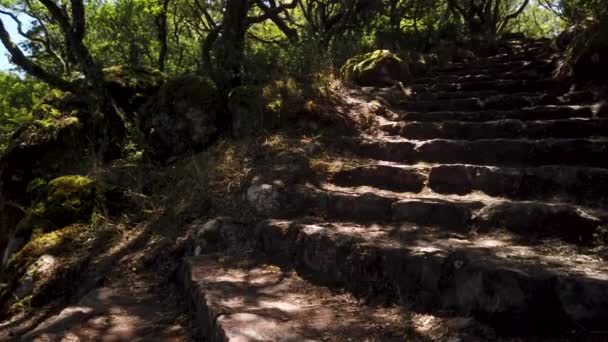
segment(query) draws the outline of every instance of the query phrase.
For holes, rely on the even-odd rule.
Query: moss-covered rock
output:
[[[167,81],[161,88],[142,108],[139,119],[139,125],[146,141],[146,152],[152,159],[164,162],[169,161],[194,151],[199,151],[213,141],[220,129],[222,116],[219,95],[215,86],[209,79],[195,75],[184,75]]]
[[[153,95],[159,90],[166,80],[165,74],[156,69],[145,67],[114,66],[103,69],[106,86],[109,90],[113,98],[123,110],[128,119],[132,119],[143,104]]]
[[[91,122],[93,116],[87,100],[69,93],[52,92],[33,109],[30,120],[13,134],[6,149],[0,158],[0,195],[5,203],[11,203],[0,208],[0,251],[4,250],[8,238],[13,232],[18,222],[24,218],[25,214],[21,208],[30,206],[35,197],[27,191],[28,185],[35,179],[52,179],[64,174],[80,174],[88,172],[93,164],[96,154],[93,146],[100,136],[99,132]]]
[[[6,267],[0,269],[0,281],[6,285],[0,292],[0,310],[12,312],[17,311],[26,306],[34,306],[41,304],[47,300],[46,296],[52,295],[55,299],[68,289],[64,278],[77,276],[80,262],[87,257],[81,251],[86,250],[85,241],[90,238],[91,233],[86,225],[71,225],[61,229],[46,233],[38,233],[16,254],[11,257]]]
[[[411,81],[412,77],[409,66],[409,61],[405,60],[397,55],[387,50],[377,50],[373,52],[355,56],[350,59],[342,66],[341,71],[342,77],[346,80],[364,86],[390,86],[398,82],[407,82]]]
[[[48,189],[46,197],[34,207],[34,214],[49,221],[56,227],[62,227],[66,225],[81,222],[89,222],[94,210],[98,203],[99,190],[95,181],[87,177],[81,176],[63,176],[53,180],[48,183]]]

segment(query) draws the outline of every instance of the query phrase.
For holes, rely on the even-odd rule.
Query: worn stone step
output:
[[[360,156],[380,160],[404,163],[426,162],[448,164],[469,164],[503,166],[575,165],[604,168],[608,167],[608,140],[601,138],[595,139],[546,139],[542,140],[512,139],[451,140],[440,139],[424,141],[398,140],[381,140],[367,141],[360,143],[356,151]]]
[[[363,305],[353,295],[333,293],[329,288],[311,283],[288,270],[284,271],[277,267],[257,261],[221,255],[208,255],[189,258],[185,263],[182,273],[182,283],[194,309],[196,322],[204,341],[240,342],[245,341],[381,341],[409,339],[398,308]]]
[[[548,89],[552,89],[559,93],[568,89],[569,84],[559,80],[550,79],[530,80],[504,79],[497,78],[493,80],[471,80],[458,83],[430,83],[414,84],[412,87],[413,91],[418,93],[428,91],[441,92],[468,91],[480,91],[495,90],[503,93],[526,92],[545,91]]]
[[[510,168],[469,165],[404,165],[384,163],[363,165],[338,171],[331,178],[332,183],[342,187],[369,187],[398,192],[420,193],[427,188],[438,194],[453,195],[466,195],[479,191],[489,196],[510,198],[520,200],[534,200],[555,201],[595,206],[599,206],[603,203],[608,203],[608,169],[552,165],[536,167]]]
[[[451,75],[484,74],[497,74],[503,72],[520,72],[526,70],[537,70],[543,72],[554,70],[557,64],[549,60],[536,60],[532,61],[524,60],[510,60],[508,61],[493,61],[487,64],[485,63],[464,63],[454,64],[444,67],[435,69],[434,74]]]
[[[453,198],[437,195],[427,195],[405,196],[401,194],[373,189],[337,188],[327,184],[324,189],[305,187],[299,187],[283,194],[274,212],[270,213],[271,217],[290,218],[304,216],[317,216],[335,220],[353,220],[359,222],[407,222],[416,224],[441,226],[446,229],[465,232],[474,229],[489,231],[505,228],[525,238],[557,238],[577,244],[593,244],[596,240],[596,235],[604,223],[604,219],[595,211],[573,205],[528,201],[523,202],[509,201],[498,201],[494,199],[477,196]]]
[[[428,185],[435,193],[464,195],[479,191],[491,196],[503,197],[528,200],[533,199],[556,200],[580,204],[599,205],[608,201],[608,170],[596,168],[557,166],[545,166],[530,168],[504,168],[470,165],[439,165],[429,169]]]
[[[483,70],[478,73],[475,71],[463,75],[457,74],[431,74],[421,78],[417,78],[414,83],[418,84],[453,83],[468,83],[475,82],[490,81],[499,79],[504,80],[523,80],[534,81],[549,78],[551,72],[544,72],[531,69],[532,70],[516,71],[508,71],[497,73],[483,73]]]
[[[398,113],[399,119],[406,121],[433,122],[456,121],[463,121],[478,122],[504,120],[520,120],[524,121],[533,120],[554,120],[574,118],[592,118],[594,114],[593,108],[589,106],[565,106],[548,105],[544,106],[537,106],[514,110],[496,110],[474,111],[454,111],[432,112],[402,112]]]
[[[359,186],[371,186],[376,188],[390,190],[400,192],[412,192],[416,193],[422,191],[428,178],[428,170],[424,168],[416,168],[403,166],[384,164],[373,164],[343,169],[333,174],[331,181],[335,184],[348,187]]]
[[[481,90],[479,91],[425,91],[416,93],[411,96],[411,99],[417,101],[441,100],[450,99],[466,98],[475,97],[484,97],[495,96],[501,94],[501,92],[494,90]]]
[[[461,71],[465,71],[490,68],[499,69],[514,69],[525,66],[530,64],[530,62],[525,60],[501,60],[487,61],[490,63],[483,63],[486,61],[482,60],[466,62],[461,62],[453,63],[444,67],[437,68],[435,71],[439,73],[451,73]]]
[[[444,111],[448,110],[455,111],[469,111],[492,110],[515,110],[528,107],[543,105],[562,104],[556,95],[537,93],[527,94],[503,94],[479,98],[481,97],[461,98],[438,100],[415,101],[404,98],[404,102],[397,104],[398,108],[402,110],[429,112],[436,111]]]
[[[586,91],[573,93],[566,93],[568,89],[564,87],[560,89],[557,87],[553,87],[548,91],[521,91],[521,89],[510,91],[484,90],[446,91],[425,90],[417,92],[405,97],[403,101],[429,101],[446,100],[470,98],[475,98],[486,99],[500,97],[537,97],[545,95],[557,96],[556,100],[563,104],[593,103],[596,97],[595,93]]]
[[[300,272],[307,274],[309,278],[347,288],[356,295],[371,298],[379,297],[386,301],[396,303],[414,303],[414,309],[430,312],[444,311],[473,316],[495,328],[498,332],[512,335],[561,334],[568,333],[591,334],[596,331],[604,331],[608,315],[608,264],[592,252],[582,251],[573,246],[550,242],[525,244],[517,237],[501,231],[490,234],[459,234],[423,226],[370,224],[363,225],[341,222],[327,222],[312,219],[298,222],[271,220],[262,222],[256,229],[257,246],[279,263],[295,264]]]
[[[380,126],[381,130],[389,134],[417,140],[434,139],[461,139],[465,140],[511,138],[531,138],[535,139],[548,138],[584,138],[602,136],[608,136],[608,119],[564,119],[562,120],[528,121],[514,120],[505,120],[481,122],[454,121],[434,122],[389,122]]]

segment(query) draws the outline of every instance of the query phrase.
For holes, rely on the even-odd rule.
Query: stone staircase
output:
[[[394,102],[393,112],[379,119],[379,134],[345,142],[349,152],[369,162],[334,172],[330,182],[318,185],[302,184],[282,189],[270,184],[251,193],[250,200],[272,202],[259,213],[269,218],[250,229],[228,219],[213,220],[198,231],[204,241],[219,241],[219,252],[233,248],[240,241],[251,241],[252,254],[266,256],[264,263],[226,253],[210,254],[189,259],[184,268],[184,284],[191,295],[204,336],[211,341],[326,341],[479,340],[541,337],[562,340],[608,334],[608,268],[606,246],[608,183],[608,115],[597,104],[594,92],[569,92],[568,83],[550,78],[556,63],[540,58],[546,43],[513,41],[510,53],[485,58],[471,64],[452,64],[418,80],[403,97]],[[391,90],[377,90],[374,95],[382,98]]]

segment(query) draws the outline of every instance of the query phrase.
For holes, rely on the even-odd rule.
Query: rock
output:
[[[464,205],[438,200],[403,200],[393,204],[393,219],[397,221],[405,221],[422,224],[443,225],[457,229],[465,229],[472,216],[472,210]]]
[[[214,219],[210,220],[196,228],[195,243],[193,253],[196,256],[211,252],[220,251],[241,246],[242,244],[247,242],[246,235],[250,233],[247,227],[234,221],[234,219],[226,217],[219,217]]]
[[[156,69],[144,67],[114,66],[103,69],[104,79],[107,87],[112,97],[123,110],[129,120],[133,119],[136,113],[139,109],[151,96],[157,92],[165,81],[166,77],[163,73]]]
[[[31,111],[32,120],[22,125],[11,137],[7,147],[0,158],[0,182],[2,186],[0,193],[0,252],[4,249],[17,224],[24,218],[25,214],[19,207],[29,207],[38,195],[33,193],[27,188],[37,179],[47,180],[66,174],[79,174],[90,171],[92,166],[99,158],[97,146],[102,142],[103,129],[92,119],[97,116],[92,113],[85,98],[68,93],[53,92]]]
[[[48,185],[48,191],[46,197],[34,207],[34,211],[36,215],[49,221],[56,227],[63,227],[73,223],[89,221],[97,204],[97,198],[99,191],[95,181],[87,177],[81,176],[62,176],[51,181]],[[44,230],[49,230],[46,226]]]
[[[219,123],[220,115],[219,96],[213,83],[208,79],[194,75],[185,75],[167,81],[155,96],[150,99],[142,108],[140,115],[140,127],[146,141],[146,153],[152,159],[163,162],[171,162],[175,158],[194,152],[200,151],[214,140],[220,130]]]
[[[477,57],[474,52],[471,51],[463,48],[456,48],[453,56],[452,59],[453,62],[468,62],[473,61],[477,59]]]
[[[601,220],[579,209],[566,205],[550,205],[531,202],[505,202],[487,206],[480,211],[477,219],[481,226],[489,229],[503,227],[516,233],[534,235],[542,237],[558,235],[570,242],[586,244],[592,241],[594,233],[601,224]]]
[[[425,55],[415,52],[409,53],[409,58],[404,60],[409,60],[409,68],[413,76],[419,77],[425,75],[431,65],[427,60]]]
[[[254,184],[248,188],[246,195],[248,201],[259,214],[270,214],[275,212],[280,209],[279,192],[276,185],[264,184]]]
[[[468,194],[473,191],[473,181],[472,176],[468,169],[465,167],[457,165],[440,165],[440,166],[432,168],[429,175],[429,185],[435,192],[442,193],[452,193],[460,195]]]
[[[37,283],[43,281],[50,276],[57,265],[57,259],[51,255],[46,254],[41,256],[38,260],[31,265],[29,267],[21,279],[19,287],[15,290],[14,294],[18,299],[22,299],[32,294],[35,288]]]
[[[406,83],[412,80],[408,61],[405,60],[387,50],[377,50],[373,52],[356,56],[348,60],[341,68],[341,73],[344,79],[363,86],[378,86],[380,87],[391,86],[400,82]]]

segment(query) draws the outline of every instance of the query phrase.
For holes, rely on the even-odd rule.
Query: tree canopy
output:
[[[554,36],[569,23],[576,23],[590,16],[603,17],[607,11],[600,0],[216,0],[91,0],[1,0],[0,5],[0,40],[9,52],[10,59],[18,70],[54,88],[74,92],[96,89],[102,99],[104,92],[103,69],[114,65],[154,68],[171,75],[195,73],[211,77],[224,93],[241,84],[265,82],[280,73],[287,73],[302,79],[317,73],[319,68],[336,69],[348,58],[355,54],[386,46],[396,49],[424,50],[444,40],[471,38],[491,39],[512,31],[522,31],[531,37]],[[23,42],[16,45],[16,37],[6,30],[8,20],[15,22]]]

